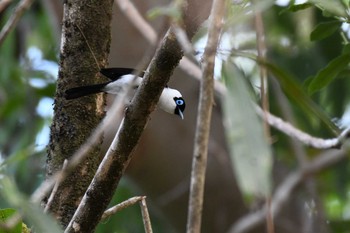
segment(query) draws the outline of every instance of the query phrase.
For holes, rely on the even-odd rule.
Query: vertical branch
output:
[[[261,11],[258,9],[255,10],[254,20],[256,32],[257,48],[257,54],[259,60],[264,60],[266,55],[266,51],[265,36],[262,15]],[[264,113],[269,111],[268,91],[268,87],[267,72],[266,67],[260,65],[260,79],[261,85],[260,89],[261,97],[261,105]],[[271,207],[271,197],[267,197],[266,201],[268,210],[266,217],[267,228],[267,232],[274,233],[274,222]],[[270,137],[270,131],[269,124],[264,119],[263,123],[265,135],[267,141]]]
[[[216,50],[219,40],[220,32],[222,27],[222,23],[224,12],[225,0],[214,0],[213,3],[210,15],[210,22],[208,36],[208,40],[203,57],[203,72],[200,89],[200,98],[197,121],[194,151],[192,166],[191,181],[187,228],[187,232],[200,232],[201,225],[203,198],[204,188],[208,146],[211,117],[214,94],[214,70]]]
[[[140,202],[141,211],[144,225],[145,231],[147,233],[151,233],[153,232],[151,224],[151,222],[147,206],[146,202],[145,197],[143,197]]]
[[[265,37],[263,21],[261,12],[257,8],[255,11],[254,20],[256,32],[257,48],[257,56],[259,60],[264,60],[266,56],[266,50]],[[266,67],[262,66],[260,66],[260,76],[261,88],[260,86],[261,92],[261,104],[262,108],[265,112],[269,111],[268,92],[267,77],[267,71]],[[264,123],[265,134],[269,139],[270,133],[269,126],[265,120]]]

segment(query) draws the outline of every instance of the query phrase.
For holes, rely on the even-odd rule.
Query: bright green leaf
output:
[[[337,77],[337,75],[347,67],[350,61],[350,53],[345,53],[334,59],[323,69],[318,72],[311,82],[308,88],[309,93],[312,94],[315,92],[320,90],[325,87]]]
[[[339,29],[340,29],[341,23],[338,21],[330,21],[328,22],[324,22],[317,25],[311,33],[310,37],[311,41],[320,40],[324,39],[324,38],[328,37],[334,33]]]
[[[227,82],[228,92],[225,103],[225,116],[228,128],[227,132],[231,147],[233,166],[234,166],[240,188],[246,194],[258,197],[266,197],[270,195],[271,183],[271,176],[272,156],[271,149],[264,134],[262,122],[256,113],[251,96],[247,85],[242,74],[234,67],[232,63],[227,63],[223,68],[223,74],[224,78]]]
[[[18,212],[14,209],[8,208],[6,209],[0,209],[0,222],[5,222],[17,213]],[[22,231],[22,221],[20,221],[10,230],[5,230],[0,228],[0,233],[21,233]]]

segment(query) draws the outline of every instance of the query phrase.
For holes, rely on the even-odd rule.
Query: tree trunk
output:
[[[64,91],[69,88],[73,87],[101,82],[98,72],[100,67],[104,67],[107,63],[110,45],[110,26],[112,14],[112,0],[90,1],[85,0],[79,1],[66,0],[64,4],[64,9],[61,39],[60,64],[55,98],[54,115],[53,122],[51,126],[50,142],[48,147],[47,168],[47,177],[61,169],[64,160],[70,158],[86,140],[100,122],[104,115],[104,98],[100,95],[96,95],[68,101],[64,99]],[[100,144],[91,148],[88,156],[65,181],[61,183],[52,203],[51,202],[50,210],[56,217],[64,227],[68,224],[89,184],[101,160],[100,151]]]

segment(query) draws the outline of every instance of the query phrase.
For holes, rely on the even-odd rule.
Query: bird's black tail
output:
[[[65,91],[65,98],[68,100],[78,98],[84,96],[93,94],[101,92],[103,92],[103,88],[107,85],[104,83],[102,84],[97,84],[88,86],[84,86],[72,88]]]

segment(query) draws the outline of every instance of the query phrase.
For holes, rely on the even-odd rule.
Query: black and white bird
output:
[[[93,94],[103,92],[111,94],[118,94],[123,89],[131,85],[131,87],[136,89],[141,83],[144,72],[135,77],[135,70],[130,68],[105,68],[100,70],[99,72],[111,80],[111,81],[104,83],[86,86],[77,87],[66,90],[65,94],[65,98],[68,100],[78,98],[84,96]],[[185,101],[179,91],[175,89],[169,88],[167,85],[163,90],[160,97],[158,104],[159,107],[166,112],[177,115],[184,119],[183,113],[185,109]]]

